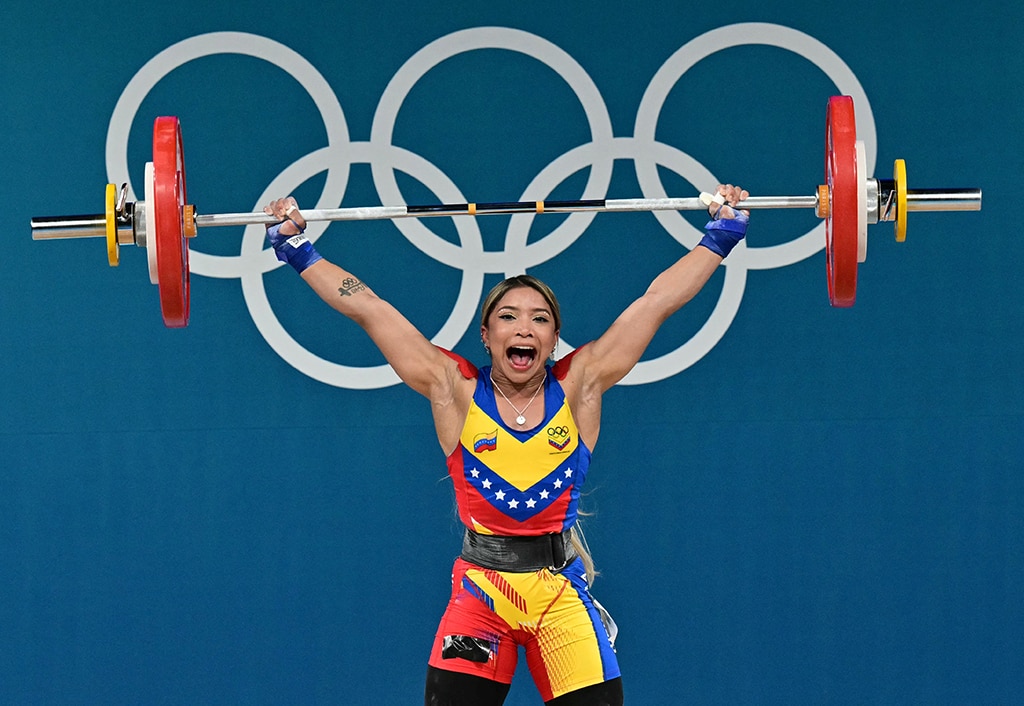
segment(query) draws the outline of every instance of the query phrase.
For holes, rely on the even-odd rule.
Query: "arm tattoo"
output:
[[[365,285],[357,278],[350,277],[343,280],[342,285],[338,290],[342,297],[351,296],[355,293],[366,289]]]

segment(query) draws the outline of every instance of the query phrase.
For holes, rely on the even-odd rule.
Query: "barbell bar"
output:
[[[164,115],[154,121],[153,161],[146,164],[144,201],[127,202],[127,185],[107,184],[104,214],[35,217],[31,223],[34,240],[92,237],[106,238],[109,265],[118,266],[120,244],[146,247],[150,281],[158,286],[164,324],[172,328],[187,326],[190,313],[188,242],[203,227],[273,224],[277,219],[262,212],[213,214],[199,214],[187,200],[184,157],[179,119]],[[857,141],[853,99],[848,96],[833,96],[828,101],[826,113],[824,181],[811,196],[754,196],[737,205],[744,209],[812,208],[825,223],[826,266],[829,301],[833,307],[850,307],[855,303],[858,264],[866,260],[867,225],[885,221],[893,222],[897,242],[905,241],[908,212],[981,210],[981,189],[907,189],[905,161],[895,160],[893,179],[868,178],[864,143]],[[703,194],[696,197],[648,199],[606,199],[388,206],[302,210],[306,221],[349,221],[528,213],[622,212],[704,210],[712,196]]]

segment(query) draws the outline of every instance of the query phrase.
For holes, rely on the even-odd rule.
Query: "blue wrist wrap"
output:
[[[280,233],[281,224],[276,224],[267,228],[267,236],[273,248],[278,259],[289,264],[299,273],[303,271],[316,262],[322,259],[321,255],[317,252],[310,241],[301,233],[289,236]]]
[[[705,227],[706,233],[699,244],[724,258],[728,256],[732,249],[744,238],[749,220],[747,215],[737,211],[734,219],[719,219],[709,221]]]

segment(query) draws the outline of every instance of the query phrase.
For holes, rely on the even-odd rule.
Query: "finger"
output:
[[[273,214],[280,220],[286,220],[289,216],[288,210],[290,205],[287,199],[278,199],[273,202],[272,205]]]
[[[301,231],[305,230],[306,226],[306,221],[296,205],[292,204],[287,207],[285,211],[285,217],[297,226],[297,228]]]
[[[718,220],[726,201],[726,196],[723,190],[723,185],[719,184],[716,188],[714,196],[708,194],[702,201],[707,205],[709,214],[713,220]]]
[[[748,191],[737,186],[738,195],[738,199],[737,203],[748,200],[750,196]],[[750,213],[749,209],[741,209],[740,212],[749,217]]]
[[[735,187],[731,184],[720,185],[720,190],[725,199],[725,206],[719,214],[719,218],[731,219],[735,218],[734,207],[737,201],[736,198]]]

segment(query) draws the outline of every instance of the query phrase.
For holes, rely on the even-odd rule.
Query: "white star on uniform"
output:
[[[470,472],[472,477],[475,478],[479,477],[479,473],[478,469],[473,468]]]
[[[485,479],[482,483],[482,487],[488,490],[491,486],[491,482],[489,479]]]
[[[527,500],[526,504],[527,508],[531,509],[535,507],[536,503],[537,502],[533,499],[531,498]]]
[[[562,484],[562,483],[561,479],[557,479],[553,484],[556,489],[561,488]]]
[[[571,468],[570,468],[565,471],[565,477],[567,478],[571,477],[573,472]]]
[[[508,505],[510,509],[516,509],[518,506],[518,500],[514,499],[510,501],[509,500]]]
[[[505,496],[505,495],[504,491],[500,490],[496,493],[496,495],[495,496],[497,500],[503,500]]]
[[[549,493],[547,490],[543,490],[540,494],[541,499],[546,499],[549,497]]]

